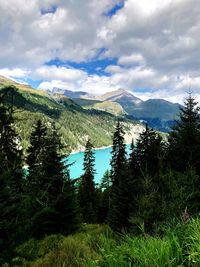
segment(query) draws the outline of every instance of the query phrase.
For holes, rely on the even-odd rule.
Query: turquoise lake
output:
[[[106,170],[110,169],[110,164],[112,147],[107,147],[109,148],[106,148],[94,150],[95,162],[95,168],[96,172],[95,177],[95,182],[98,183],[99,183],[104,174]],[[68,164],[75,163],[69,167],[70,171],[70,177],[74,179],[75,178],[79,178],[83,173],[83,164],[84,152],[76,152],[78,153],[70,154],[68,157]],[[127,153],[131,152],[130,151],[130,145],[126,145]]]

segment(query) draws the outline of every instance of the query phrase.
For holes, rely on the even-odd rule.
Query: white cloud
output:
[[[27,77],[27,76],[29,72],[26,70],[18,68],[9,69],[7,68],[3,68],[1,69],[0,70],[0,75],[4,76],[8,78],[22,78]]]
[[[124,7],[111,17],[103,15],[116,4],[123,0],[87,0],[83,1],[79,0],[68,1],[64,0],[10,0],[8,1],[0,1],[0,74],[14,79],[23,79],[30,78],[43,80],[39,88],[51,88],[55,86],[75,90],[82,90],[91,92],[102,93],[122,87],[130,90],[144,98],[149,97],[161,97],[175,101],[180,100],[189,87],[199,98],[200,92],[200,76],[199,72],[200,66],[199,54],[200,40],[200,0],[124,0]],[[45,66],[46,62],[57,58],[63,61],[81,62],[96,57],[100,48],[105,48],[105,52],[100,55],[101,59],[108,57],[116,58],[116,65],[107,66],[105,70],[109,76],[90,75],[84,70],[67,67]],[[42,14],[41,10],[51,10],[52,5],[57,7],[54,12],[49,12]],[[98,70],[98,66],[94,67]]]
[[[37,79],[50,80],[54,80],[71,81],[78,81],[84,79],[87,75],[87,73],[81,70],[63,67],[51,66],[44,66],[37,68],[31,76]]]
[[[35,74],[33,74],[33,76],[47,80],[41,83],[38,88],[41,89],[47,90],[47,89],[51,90],[55,87],[75,91],[82,90],[80,91],[85,91],[89,93],[97,94],[101,94],[110,91],[118,89],[118,85],[114,84],[110,78],[111,77],[94,75],[89,75],[85,72],[76,70],[74,69],[55,67],[44,67],[41,71],[41,68],[36,70]]]
[[[71,1],[57,0],[46,1],[34,0],[11,0],[7,1],[0,1],[0,34],[1,38],[0,49],[0,66],[5,67],[14,67],[12,66],[24,67],[24,65],[33,67],[38,66],[54,58],[59,58],[62,60],[72,60],[78,62],[93,57],[97,52],[101,45],[98,35],[98,31],[108,18],[102,14],[111,8],[120,0],[88,0],[84,1],[78,0]],[[50,13],[42,14],[41,9],[49,9],[51,5],[58,6],[54,13]]]
[[[118,61],[119,64],[130,66],[133,65],[138,64],[140,65],[145,63],[145,59],[144,58],[141,54],[137,53],[138,54],[132,54],[127,56],[127,55],[120,57]]]

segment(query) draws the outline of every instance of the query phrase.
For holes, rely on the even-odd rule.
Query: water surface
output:
[[[98,149],[94,150],[95,162],[95,168],[96,172],[95,177],[95,182],[98,183],[99,183],[101,179],[106,171],[106,170],[110,169],[110,164],[112,147],[106,147],[108,148]],[[74,164],[69,167],[70,171],[70,177],[73,178],[79,178],[83,173],[83,164],[84,152],[76,152],[78,153],[70,154],[68,157],[68,162],[69,164],[74,162]],[[127,153],[129,153],[130,149],[130,145],[127,145]]]

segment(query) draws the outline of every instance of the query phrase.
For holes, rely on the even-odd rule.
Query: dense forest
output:
[[[85,146],[83,176],[76,180],[70,179],[69,166],[66,158],[61,153],[64,147],[62,139],[54,123],[48,123],[40,118],[35,121],[29,139],[30,144],[25,157],[20,138],[14,129],[16,123],[12,101],[12,94],[10,103],[4,101],[9,88],[0,95],[0,244],[0,263],[4,266],[153,266],[199,266],[200,258],[199,221],[200,201],[200,117],[198,104],[190,93],[186,99],[184,105],[180,110],[180,114],[168,137],[164,139],[155,131],[146,125],[145,131],[141,133],[138,139],[131,144],[131,153],[127,155],[122,124],[118,120],[113,135],[113,141],[111,165],[111,171],[107,171],[103,177],[100,185],[96,186],[94,181],[95,173],[95,159],[93,149],[93,139],[88,139]],[[29,170],[23,169],[26,164]]]

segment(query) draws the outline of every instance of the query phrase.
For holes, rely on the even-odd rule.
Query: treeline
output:
[[[82,222],[89,223],[107,223],[117,232],[130,231],[136,234],[141,232],[154,233],[157,225],[174,217],[182,216],[184,220],[188,220],[190,216],[198,214],[200,207],[199,181],[200,173],[200,118],[197,104],[191,95],[186,99],[184,107],[180,111],[180,117],[170,134],[168,140],[163,140],[159,134],[147,126],[136,142],[131,144],[131,154],[127,155],[122,125],[118,121],[113,137],[113,144],[111,166],[111,171],[106,172],[100,185],[95,185],[95,159],[91,140],[87,140],[84,157],[84,174],[77,180],[71,180],[66,156],[61,153],[64,149],[60,136],[54,124],[48,124],[39,119],[34,123],[26,158],[24,158],[20,139],[14,129],[13,109],[12,100],[9,105],[4,102],[6,92],[0,96],[0,226],[0,262],[11,259],[17,245],[31,238],[40,238],[52,234],[62,234],[66,235],[78,230]]]
[[[130,231],[136,233],[154,233],[157,229],[159,224],[171,220],[172,218],[179,217],[186,221],[193,215],[198,215],[200,210],[200,117],[198,104],[190,93],[188,97],[185,101],[184,107],[180,109],[180,115],[168,137],[164,139],[155,131],[146,126],[145,132],[141,133],[135,144],[132,141],[130,155],[127,155],[122,125],[118,121],[113,138],[113,142],[111,166],[111,171],[106,173],[100,185],[96,190],[96,198],[94,196],[94,186],[92,182],[94,178],[94,157],[90,153],[90,159],[85,164],[85,169],[88,168],[86,177],[83,176],[81,184],[81,199],[85,199],[91,198],[87,202],[81,201],[80,205],[83,211],[82,214],[88,215],[87,210],[92,214],[96,213],[97,219],[95,222],[107,222],[115,231]],[[94,201],[96,199],[96,206],[93,204],[93,212],[91,213],[91,206]],[[93,215],[90,219],[83,217],[88,222],[92,222]]]

